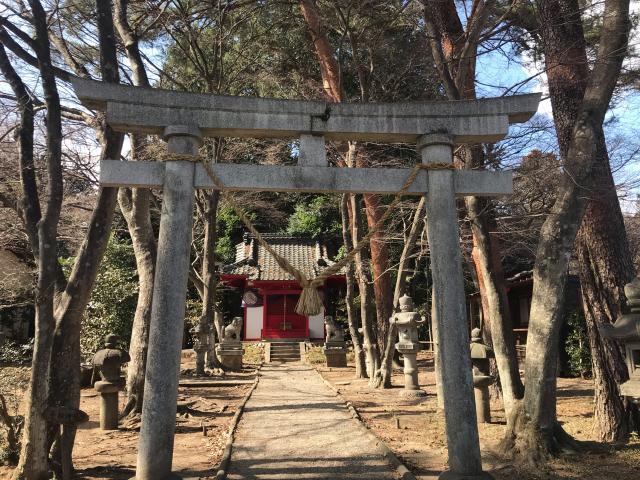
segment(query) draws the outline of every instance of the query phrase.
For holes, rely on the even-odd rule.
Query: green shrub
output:
[[[580,313],[571,313],[567,319],[567,324],[569,328],[569,332],[565,344],[566,351],[568,356],[568,362],[569,370],[572,375],[584,378],[590,377],[592,373],[591,366],[591,354],[589,341],[584,316]]]
[[[82,323],[81,340],[81,351],[84,359],[88,359],[98,350],[103,347],[103,340],[105,335],[113,333],[120,337],[121,347],[127,349],[129,343],[132,325],[137,303],[138,291],[138,278],[133,247],[128,241],[112,236],[108,243]],[[66,258],[62,262],[67,271],[73,266],[74,258]]]

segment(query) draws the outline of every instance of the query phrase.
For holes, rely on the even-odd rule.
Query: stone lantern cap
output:
[[[640,341],[640,277],[637,277],[631,282],[625,285],[624,290],[630,312],[619,316],[613,325],[609,324],[605,325],[599,327],[599,331],[604,337],[621,341],[625,343]]]
[[[481,332],[480,328],[474,328],[471,333],[471,342],[470,346],[472,359],[485,359],[494,358],[494,353],[491,347],[487,346],[486,344],[482,343]]]
[[[93,365],[100,368],[100,373],[103,380],[107,382],[116,383],[120,383],[120,366],[130,360],[130,357],[128,353],[117,348],[116,346],[118,339],[117,335],[110,334],[105,337],[105,348],[97,352],[94,356],[92,360]]]

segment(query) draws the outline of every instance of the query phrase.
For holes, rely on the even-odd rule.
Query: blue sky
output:
[[[636,200],[640,193],[640,92],[630,90],[616,93],[606,120],[605,130],[616,181],[620,188],[621,202],[624,211],[631,213],[637,210]],[[494,96],[518,93],[543,92],[543,100],[540,104],[536,120],[551,119],[552,113],[550,101],[546,98],[547,92],[544,75],[539,75],[528,81],[524,82],[540,72],[541,66],[521,59],[515,61],[508,55],[496,51],[478,56],[477,72],[478,92],[480,96]],[[557,146],[554,131],[539,135],[536,140],[529,148],[538,148],[545,151],[557,151]],[[514,90],[514,85],[519,85]]]

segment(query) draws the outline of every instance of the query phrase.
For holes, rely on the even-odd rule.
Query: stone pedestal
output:
[[[326,359],[326,367],[335,367],[340,368],[347,367],[347,360],[346,355],[347,351],[345,342],[326,342],[323,351],[325,355]]]
[[[401,397],[412,398],[422,397],[426,396],[426,392],[420,388],[418,378],[417,354],[420,349],[419,344],[409,343],[411,344],[397,343],[396,346],[397,351],[403,356],[404,368],[404,377],[405,383],[404,388],[400,393]]]
[[[120,385],[105,381],[99,381],[95,383],[94,387],[101,395],[100,418],[100,428],[103,430],[117,430],[119,413],[118,408],[118,393]]]
[[[235,342],[231,343],[223,342],[217,347],[217,353],[221,363],[228,369],[237,370],[241,370],[243,366],[243,348],[241,342]]]
[[[488,473],[484,472],[478,474],[468,475],[458,473],[451,471],[445,471],[438,476],[438,480],[492,480],[495,478]]]
[[[476,410],[477,420],[480,423],[491,423],[490,399],[489,386],[494,383],[494,378],[490,376],[478,375],[473,375],[474,390],[474,394]]]

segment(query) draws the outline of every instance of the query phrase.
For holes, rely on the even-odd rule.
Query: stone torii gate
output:
[[[470,142],[494,142],[506,136],[509,124],[527,121],[537,110],[540,94],[533,94],[468,101],[422,102],[387,104],[342,104],[188,93],[126,86],[76,79],[72,82],[77,95],[85,107],[105,111],[108,124],[117,131],[163,135],[170,154],[196,155],[204,136],[300,139],[300,153],[297,167],[236,164],[213,164],[213,171],[227,190],[393,194],[400,191],[410,170],[406,169],[328,167],[324,140],[416,143],[423,164],[453,163],[453,145]],[[164,189],[159,236],[141,429],[136,474],[136,480],[166,480],[179,477],[171,473],[180,362],[191,239],[194,189],[216,189],[202,165],[189,161],[170,160],[165,162],[125,162],[110,160],[101,162],[100,181],[102,186]],[[440,479],[491,479],[482,469],[474,399],[455,196],[498,196],[512,193],[511,173],[439,169],[421,171],[406,194],[426,195],[427,227],[436,302],[450,471],[441,474]]]

